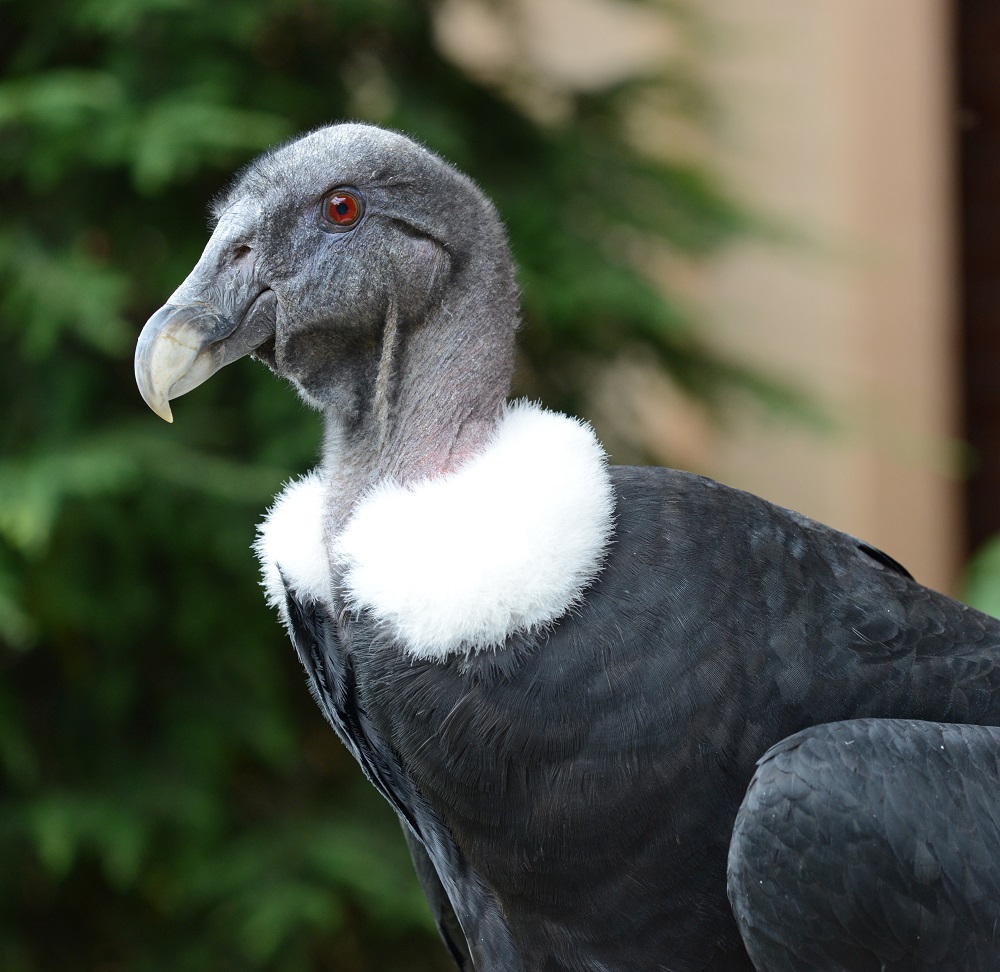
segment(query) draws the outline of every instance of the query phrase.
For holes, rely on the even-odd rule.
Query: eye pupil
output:
[[[357,222],[361,214],[361,201],[357,196],[344,190],[337,190],[325,198],[325,215],[330,222],[339,227],[348,227]]]

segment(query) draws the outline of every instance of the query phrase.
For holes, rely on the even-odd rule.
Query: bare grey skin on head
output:
[[[519,313],[511,259],[495,209],[468,178],[402,135],[352,123],[320,129],[253,162],[216,206],[217,223],[198,265],[141,332],[135,374],[147,404],[169,421],[170,403],[240,356],[252,354],[290,382],[326,419],[321,465],[283,488],[258,530],[265,594],[282,617],[322,713],[372,783],[397,813],[441,937],[461,972],[861,972],[987,972],[998,967],[1000,926],[1000,622],[919,584],[894,560],[864,542],[741,491],[678,470],[611,466],[588,425],[528,403],[506,404]]]
[[[514,275],[502,226],[492,205],[470,180],[406,137],[369,126],[348,124],[324,128],[262,156],[246,169],[214,207],[217,224],[198,264],[144,329],[136,353],[136,376],[145,401],[170,422],[169,400],[184,395],[229,362],[250,353],[293,383],[305,401],[325,414],[328,472],[336,482],[334,520],[341,522],[364,487],[387,476],[403,482],[443,472],[481,449],[503,405],[512,373],[518,314]],[[357,223],[345,228],[323,219],[322,202],[341,187],[356,191],[363,208]]]

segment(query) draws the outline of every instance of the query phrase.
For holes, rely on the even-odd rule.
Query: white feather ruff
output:
[[[604,453],[591,428],[583,422],[524,403],[510,405],[486,449],[452,474],[404,486],[386,480],[365,495],[334,545],[333,556],[343,573],[343,593],[352,609],[367,609],[414,657],[442,660],[455,653],[498,647],[514,632],[544,627],[565,614],[599,572],[612,531],[614,499]],[[260,561],[267,598],[286,622],[283,576],[297,596],[325,602],[331,595],[330,561],[324,539],[325,487],[316,470],[289,484],[275,500],[259,530],[255,548]]]
[[[321,601],[330,598],[330,570],[324,537],[324,518],[325,490],[318,471],[314,470],[299,479],[291,482],[277,495],[264,520],[258,527],[258,534],[254,547],[261,565],[263,584],[269,605],[278,609],[284,623],[288,621],[285,611],[285,593],[282,574],[298,597]]]
[[[441,660],[454,653],[500,646],[511,633],[546,626],[568,611],[599,572],[613,525],[613,495],[604,452],[588,424],[525,402],[510,406],[486,450],[451,475],[402,486],[385,481],[364,497],[335,545],[334,556],[344,568],[344,588],[351,607],[369,610],[414,657]]]

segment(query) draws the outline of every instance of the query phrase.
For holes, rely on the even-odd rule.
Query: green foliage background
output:
[[[579,361],[607,359],[629,345],[656,355],[683,385],[709,401],[753,379],[704,351],[684,300],[662,296],[627,257],[632,242],[649,239],[686,259],[702,259],[754,227],[698,167],[649,159],[626,139],[625,109],[650,89],[695,126],[708,123],[705,93],[684,64],[665,65],[661,75],[566,99],[566,117],[547,124],[451,65],[436,49],[428,5],[403,0],[0,0],[0,334],[5,411],[0,442],[0,969],[139,970],[233,969],[425,970],[446,968],[391,812],[365,783],[312,704],[292,652],[262,601],[250,548],[256,520],[284,479],[310,466],[318,444],[318,420],[261,368],[239,362],[179,404],[174,428],[151,416],[133,387],[131,354],[139,327],[187,273],[205,243],[207,203],[239,165],[277,140],[341,117],[365,118],[412,133],[480,180],[505,215],[522,272],[526,387],[555,405],[574,407],[581,399]],[[673,7],[669,10],[695,50],[697,25]]]

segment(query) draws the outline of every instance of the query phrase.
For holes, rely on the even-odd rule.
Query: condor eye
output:
[[[364,207],[362,197],[354,191],[342,188],[338,188],[327,195],[322,201],[321,208],[323,218],[330,225],[339,229],[345,229],[353,227],[362,216]]]

